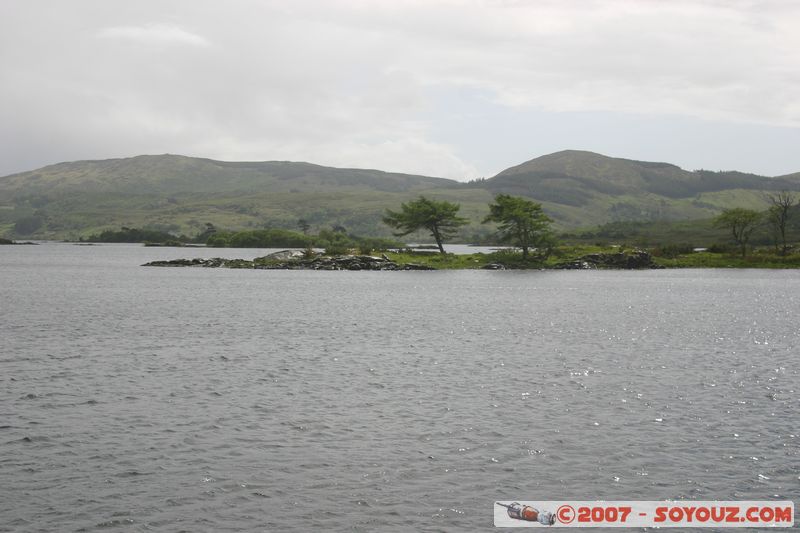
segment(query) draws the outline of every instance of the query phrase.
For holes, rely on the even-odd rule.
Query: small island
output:
[[[8,239],[2,238],[0,238],[0,245],[34,245],[38,244],[30,241],[19,242]]]
[[[475,269],[496,270],[521,269],[545,269],[576,270],[605,269],[628,270],[665,268],[653,260],[651,255],[643,250],[616,251],[612,253],[592,253],[553,263],[529,260],[511,251],[500,251],[490,254],[472,254],[462,255],[429,253],[409,250],[382,252],[380,256],[357,254],[340,254],[330,255],[311,251],[285,250],[252,260],[219,258],[203,259],[199,258],[149,262],[142,266],[224,268],[278,270],[339,270],[362,271],[387,271]]]
[[[552,221],[544,212],[541,204],[524,198],[498,193],[482,223],[496,224],[495,243],[511,246],[488,254],[446,254],[443,243],[469,221],[458,215],[459,204],[422,197],[401,205],[398,211],[387,210],[382,222],[395,230],[394,237],[401,237],[424,230],[434,241],[433,252],[391,246],[391,242],[349,236],[337,231],[322,231],[315,239],[307,234],[308,224],[302,220],[303,235],[281,230],[266,230],[227,234],[214,232],[207,238],[206,245],[237,247],[280,243],[289,246],[305,243],[305,250],[287,250],[252,260],[215,258],[211,259],[183,259],[151,262],[143,266],[181,266],[298,270],[390,270],[488,269],[629,270],[672,268],[800,268],[800,257],[787,242],[785,230],[775,239],[773,248],[756,249],[748,244],[764,215],[745,209],[728,209],[714,220],[715,226],[731,230],[735,246],[700,248],[689,245],[665,245],[647,249],[622,245],[589,245],[574,241],[570,244],[560,243],[550,226]],[[324,244],[324,253],[315,252],[314,242]],[[374,250],[380,252],[380,256],[371,255]]]

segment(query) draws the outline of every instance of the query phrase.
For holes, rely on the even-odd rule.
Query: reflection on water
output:
[[[0,531],[97,530],[112,527],[198,531],[354,529],[481,530],[491,529],[494,500],[577,499],[796,499],[798,495],[798,376],[800,281],[792,271],[507,272],[338,272],[139,268],[149,260],[222,255],[249,258],[265,255],[263,250],[191,250],[113,246],[44,245],[36,247],[4,247],[0,253],[0,511]]]

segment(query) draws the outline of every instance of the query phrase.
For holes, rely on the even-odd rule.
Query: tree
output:
[[[307,220],[300,218],[297,223],[298,228],[302,231],[304,235],[308,235],[307,234],[311,226],[310,225]]]
[[[741,247],[742,258],[746,256],[746,250],[747,244],[752,233],[758,226],[761,220],[761,215],[759,212],[742,208],[726,209],[713,220],[714,227],[730,230],[734,241]]]
[[[196,242],[201,243],[207,242],[209,238],[213,235],[217,233],[217,228],[211,222],[207,222],[202,232],[197,235],[193,240]]]
[[[786,229],[791,208],[798,202],[793,194],[787,191],[782,191],[767,197],[772,204],[767,213],[767,219],[773,229],[776,239],[776,249],[779,236],[782,244],[781,255],[786,255],[788,249],[786,241]]]
[[[550,236],[549,224],[553,221],[543,212],[541,204],[526,199],[505,194],[500,194],[495,197],[495,202],[489,205],[490,213],[484,218],[483,223],[493,222],[498,223],[498,230],[503,241],[509,242],[522,249],[523,260],[528,258],[529,250],[546,243]]]
[[[457,204],[445,201],[436,201],[420,196],[417,200],[402,204],[399,212],[388,210],[382,221],[389,226],[399,230],[394,236],[404,236],[421,229],[427,229],[435,240],[440,252],[445,253],[442,242],[456,233],[459,227],[468,223],[467,219],[457,216],[460,206]]]

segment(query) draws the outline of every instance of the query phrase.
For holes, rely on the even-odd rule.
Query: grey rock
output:
[[[629,253],[620,252],[610,254],[600,253],[588,254],[577,259],[559,264],[553,268],[570,270],[575,269],[585,270],[592,269],[623,269],[627,270],[638,269],[657,269],[662,267],[653,262],[652,258],[648,252],[641,250],[635,250]]]
[[[412,263],[409,263],[398,267],[398,270],[403,270],[407,271],[414,270],[436,270],[435,268],[430,266]]]
[[[234,268],[274,269],[287,270],[345,270],[358,271],[367,270],[376,271],[415,270],[435,270],[435,268],[424,265],[415,264],[399,265],[387,258],[364,255],[322,256],[307,258],[303,252],[287,251],[285,255],[274,254],[253,260],[215,258],[209,259],[181,259],[169,261],[154,261],[143,266],[183,267]],[[289,259],[280,259],[280,257],[289,257]],[[283,251],[276,254],[284,254]]]
[[[302,258],[306,255],[304,251],[296,250],[282,250],[284,251],[275,252],[262,257],[256,259],[256,261],[260,260],[271,261],[284,261]]]

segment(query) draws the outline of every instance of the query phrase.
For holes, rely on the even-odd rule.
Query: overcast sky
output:
[[[529,159],[564,149],[585,149],[613,156],[674,163],[686,169],[735,169],[775,176],[800,170],[800,1],[439,0],[282,0],[135,0],[1,0],[0,9],[0,176],[62,161],[173,153],[227,160],[295,160],[342,167],[363,167],[464,179],[491,175]]]

